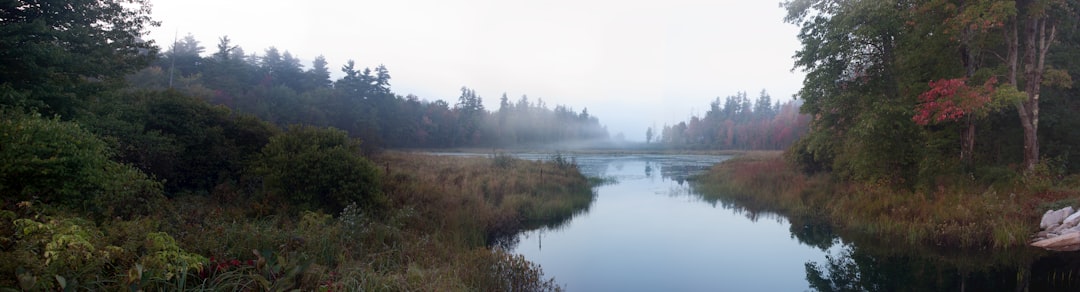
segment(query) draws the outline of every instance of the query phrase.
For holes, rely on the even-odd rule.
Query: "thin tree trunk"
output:
[[[1020,88],[1017,78],[1020,65],[1023,64],[1024,84],[1023,88],[1027,96],[1016,104],[1023,131],[1023,166],[1026,172],[1032,172],[1039,161],[1038,129],[1039,119],[1039,103],[1042,78],[1045,71],[1045,59],[1051,44],[1055,40],[1056,26],[1050,22],[1049,16],[1044,12],[1028,11],[1020,16],[1015,16],[1009,27],[1005,32],[1006,45],[1008,50],[1007,62],[1009,83]],[[1020,60],[1020,39],[1018,34],[1022,22],[1024,32],[1024,47],[1022,60]],[[1017,5],[1023,8],[1033,9],[1031,1],[1018,1]]]
[[[971,80],[974,75],[977,68],[976,53],[972,48],[971,43],[972,35],[975,33],[973,28],[966,28],[961,35],[961,47],[960,51],[965,69],[966,82]],[[973,117],[968,115],[965,120],[966,125],[961,134],[961,148],[960,159],[962,164],[966,167],[972,166],[975,141],[975,121]]]
[[[961,156],[961,162],[966,166],[972,165],[974,151],[975,139],[975,133],[976,127],[973,119],[969,117],[966,122],[966,126],[962,132],[962,144],[960,156]]]
[[[1033,17],[1026,21],[1025,33],[1026,32],[1024,64],[1025,62],[1025,90],[1027,94],[1026,100],[1022,101],[1018,107],[1021,121],[1024,132],[1024,168],[1029,172],[1034,170],[1035,166],[1039,161],[1038,129],[1039,119],[1039,104],[1042,79],[1045,71],[1045,60],[1050,44],[1055,40],[1056,28],[1052,23],[1047,32],[1049,19],[1044,15],[1040,17]]]

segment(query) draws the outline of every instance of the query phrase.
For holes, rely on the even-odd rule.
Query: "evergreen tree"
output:
[[[115,87],[122,83],[124,76],[145,67],[155,55],[157,48],[152,42],[143,40],[148,28],[158,24],[150,19],[150,5],[148,0],[41,0],[32,5],[15,0],[0,5],[0,61],[0,106],[13,106],[35,108],[47,114],[58,114],[68,117],[73,115],[84,100],[106,88]]]

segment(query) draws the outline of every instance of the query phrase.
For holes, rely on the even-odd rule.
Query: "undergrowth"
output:
[[[887,183],[861,183],[835,180],[825,174],[806,175],[793,169],[778,155],[772,156],[734,159],[713,167],[708,173],[704,174],[698,187],[707,198],[733,202],[753,212],[774,212],[790,217],[824,218],[840,232],[858,233],[906,243],[944,247],[986,249],[1012,248],[1026,245],[1031,235],[1037,231],[1040,216],[1051,207],[1075,204],[1080,188],[1050,182],[1038,172],[1006,184],[997,180],[989,184],[943,180],[930,188],[907,190],[889,187]]]
[[[303,209],[287,202],[243,195],[243,188],[225,183],[215,188],[209,196],[193,195],[180,196],[161,201],[152,215],[132,218],[83,219],[78,211],[32,201],[4,202],[0,211],[0,285],[19,290],[111,290],[274,291],[298,289],[304,291],[533,291],[562,290],[535,264],[491,245],[498,238],[512,235],[522,230],[564,220],[588,207],[594,197],[587,179],[566,163],[534,162],[503,157],[475,158],[418,155],[388,152],[372,159],[381,169],[381,190],[390,200],[385,210],[375,211],[352,204],[335,214]]]

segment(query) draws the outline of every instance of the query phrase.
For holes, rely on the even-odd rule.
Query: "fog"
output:
[[[307,65],[315,57],[324,54],[335,77],[341,76],[337,69],[350,58],[365,66],[385,65],[393,75],[392,90],[399,95],[414,94],[422,99],[454,101],[461,86],[473,87],[489,109],[498,108],[498,96],[505,92],[523,94],[579,109],[588,108],[613,135],[621,133],[630,141],[644,141],[647,127],[673,124],[705,111],[710,100],[740,91],[756,92],[764,88],[778,98],[788,98],[799,89],[802,73],[792,72],[791,57],[798,47],[796,26],[781,22],[785,12],[773,1],[666,1],[662,3],[641,3],[617,1],[559,1],[525,2],[459,0],[373,1],[265,1],[155,0],[153,17],[163,23],[149,35],[165,48],[178,35],[192,34],[211,50],[219,37],[227,35],[249,53],[261,53],[270,46],[291,52]]]

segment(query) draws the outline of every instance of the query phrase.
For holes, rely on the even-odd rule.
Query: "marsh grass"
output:
[[[734,202],[753,212],[775,212],[790,217],[825,217],[839,232],[860,233],[913,244],[961,248],[990,249],[1014,248],[1025,245],[1038,227],[1039,216],[1051,206],[1074,205],[1080,192],[1075,188],[1060,185],[1029,188],[1023,183],[1002,184],[999,179],[989,185],[969,178],[967,182],[960,180],[943,180],[931,188],[913,190],[899,190],[891,188],[885,183],[863,183],[839,182],[823,175],[808,176],[794,170],[778,155],[760,155],[733,159],[714,167],[702,177],[698,186],[706,198]]]
[[[20,279],[31,290],[61,288],[54,276],[62,276],[69,288],[100,290],[276,291],[298,289],[304,291],[544,291],[561,289],[534,264],[490,245],[494,240],[553,221],[564,220],[588,207],[594,196],[587,179],[567,164],[527,161],[504,157],[448,157],[386,152],[372,160],[382,168],[382,191],[391,201],[385,210],[369,210],[350,205],[337,215],[305,210],[281,201],[243,194],[241,187],[221,185],[208,196],[182,196],[165,201],[156,216],[126,220],[86,221],[71,213],[31,204],[4,204],[0,210],[0,229],[10,232],[0,237],[0,270],[13,276],[0,278],[0,287],[19,287]],[[63,252],[64,259],[41,254],[44,247],[74,243],[80,248]],[[164,240],[176,243],[158,251],[143,239],[150,234],[162,234]],[[176,259],[200,259],[190,263]],[[182,269],[163,270],[164,265]]]

